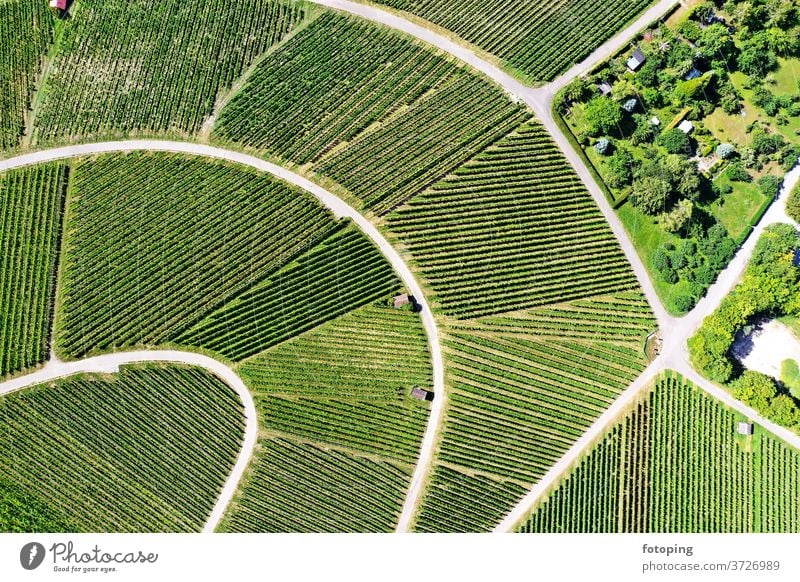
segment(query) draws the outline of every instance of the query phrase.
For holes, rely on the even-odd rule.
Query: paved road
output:
[[[38,384],[81,373],[119,373],[119,367],[127,364],[149,362],[165,362],[186,364],[204,368],[215,374],[235,391],[244,405],[245,417],[245,434],[241,449],[235,464],[227,479],[203,530],[205,532],[213,532],[222,518],[227,507],[236,491],[252,455],[258,436],[258,426],[256,410],[252,397],[246,386],[234,371],[225,365],[207,356],[191,352],[159,350],[149,350],[113,353],[71,362],[50,361],[41,369],[33,373],[0,383],[0,395],[5,394]]]
[[[15,168],[62,159],[103,153],[137,151],[162,151],[177,152],[225,160],[254,168],[273,175],[311,193],[336,216],[349,218],[373,241],[398,274],[409,291],[421,306],[421,316],[427,338],[432,361],[434,399],[420,450],[418,461],[403,508],[398,528],[401,532],[407,528],[414,511],[433,457],[437,429],[440,423],[446,399],[444,388],[444,367],[437,325],[420,286],[403,259],[372,223],[355,209],[339,198],[318,185],[287,169],[247,154],[196,143],[153,140],[127,140],[62,147],[31,153],[0,161],[0,172]]]

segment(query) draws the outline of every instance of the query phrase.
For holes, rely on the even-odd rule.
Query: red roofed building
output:
[[[63,11],[67,9],[68,0],[50,0],[50,7],[55,8],[56,8]]]

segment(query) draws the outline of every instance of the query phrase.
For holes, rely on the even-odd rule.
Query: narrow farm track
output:
[[[213,532],[222,518],[226,509],[237,490],[243,475],[250,461],[258,436],[258,426],[257,415],[253,398],[244,383],[234,371],[222,363],[207,356],[192,352],[151,350],[113,353],[71,362],[51,360],[41,369],[33,373],[0,383],[0,396],[42,383],[82,373],[94,373],[117,374],[121,365],[150,362],[178,363],[201,367],[216,375],[235,391],[244,405],[245,419],[245,431],[244,440],[235,464],[227,479],[210,515],[203,529],[204,533]]]
[[[420,286],[403,259],[372,223],[355,209],[333,194],[296,173],[258,158],[241,153],[196,143],[153,140],[129,140],[69,146],[31,153],[0,161],[0,172],[49,161],[106,153],[140,151],[161,151],[183,153],[228,161],[250,167],[270,174],[307,191],[313,195],[337,217],[350,218],[375,244],[394,269],[421,307],[421,316],[427,339],[432,362],[434,398],[414,473],[398,524],[399,532],[407,529],[419,500],[435,448],[435,439],[445,405],[444,382],[444,365],[437,326]],[[60,362],[52,359],[43,370],[56,369]],[[215,507],[215,514],[219,509],[219,520],[227,502],[221,506]],[[146,354],[156,352],[140,352]]]

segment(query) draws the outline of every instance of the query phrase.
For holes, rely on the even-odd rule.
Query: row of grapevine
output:
[[[148,133],[165,132],[187,134],[197,132],[211,114],[218,99],[257,57],[282,39],[304,15],[300,4],[281,0],[165,0],[155,3],[148,0],[82,0],[75,4],[60,36],[56,55],[43,90],[43,102],[37,114],[34,136],[40,143],[118,133]]]
[[[381,303],[361,308],[244,361],[240,366],[240,374],[254,393],[263,428],[259,451],[222,528],[233,531],[389,531],[395,527],[413,469],[428,416],[428,405],[410,398],[412,387],[431,388],[431,365],[424,332],[418,314],[408,310],[398,310]]]
[[[416,531],[430,533],[443,531],[466,533],[490,530],[528,489],[527,484],[452,468],[444,464],[438,464],[433,470],[426,500],[417,516]]]
[[[677,375],[668,372],[657,382],[652,391],[605,436],[558,487],[539,505],[519,530],[526,532],[800,532],[800,453],[757,427],[754,436],[747,437],[736,434],[736,426],[743,418]]]
[[[310,164],[312,170],[341,184],[366,207],[382,215],[422,190],[511,129],[523,119],[526,113],[493,85],[404,36],[351,17],[333,13],[325,13],[261,61],[243,89],[220,114],[215,127],[214,138],[278,156],[298,164]]]
[[[543,81],[550,80],[573,64],[583,59],[647,7],[652,0],[611,0],[600,2],[593,0],[541,0],[522,2],[511,0],[494,0],[478,3],[471,0],[429,0],[425,2],[414,0],[377,0],[382,4],[417,15],[456,34],[467,41],[500,58],[508,65],[535,80]]]
[[[331,214],[309,195],[256,171],[220,162],[173,154],[129,154],[103,156],[77,163],[74,170],[65,230],[65,261],[59,296],[61,308],[57,323],[57,347],[73,357],[118,346],[155,345],[174,339],[213,311],[276,272],[339,228]],[[272,316],[265,312],[260,321]]]
[[[388,226],[408,248],[434,292],[436,301],[446,314],[461,318],[476,317],[634,289],[638,286],[627,261],[603,216],[543,127],[534,121],[523,125],[457,169],[455,173],[413,198],[388,216]]]
[[[263,440],[253,460],[253,467],[241,492],[234,500],[231,511],[221,526],[221,531],[282,533],[289,532],[318,532],[343,533],[389,532],[393,530],[402,506],[403,494],[410,480],[410,469],[386,461],[367,458],[336,450],[323,449],[311,444],[282,439]]]
[[[0,292],[0,377],[11,372],[17,372],[44,362],[48,354],[63,207],[67,180],[66,166],[54,163],[9,172],[0,176]]]
[[[283,395],[290,397],[335,398],[342,397],[364,401],[393,401],[401,397],[410,386],[430,386],[431,382],[429,357],[425,335],[418,316],[408,311],[387,308],[379,305],[370,305],[349,313],[242,363],[239,371],[246,383],[257,388],[262,396]]]
[[[0,38],[3,43],[0,52],[0,150],[9,149],[15,147],[25,132],[25,118],[30,106],[37,79],[41,71],[42,60],[53,37],[54,24],[53,17],[45,2],[26,0],[10,0],[0,3]]]
[[[270,54],[258,65],[243,89],[220,114],[215,125],[215,135],[220,138],[237,140],[252,148],[274,152],[298,164],[314,163],[339,144],[350,140],[372,124],[386,117],[401,107],[409,105],[432,88],[451,78],[457,68],[444,58],[403,37],[369,23],[332,12],[325,12],[281,47]]]
[[[294,261],[268,277],[210,315],[191,329],[175,338],[181,344],[199,346],[216,351],[233,360],[239,360],[253,355],[324,322],[381,298],[388,296],[399,287],[399,282],[391,266],[372,243],[355,226],[349,225],[338,230]]]
[[[13,481],[3,476],[0,480],[0,531],[8,533],[57,532],[70,532],[78,530],[78,526],[72,523],[69,518],[50,507],[46,501],[16,485]]]
[[[644,338],[656,325],[645,299],[639,293],[628,292],[613,296],[606,296],[493,317],[451,321],[445,346],[448,362],[449,399],[437,454],[437,465],[448,469],[434,473],[417,519],[418,530],[478,531],[491,529],[533,484],[537,482],[636,377],[642,372],[646,363],[642,348]],[[487,490],[482,509],[473,508],[474,501],[451,485],[455,478],[471,483],[476,475]]]
[[[0,399],[0,473],[15,486],[14,495],[26,504],[6,511],[10,514],[0,522],[4,531],[12,529],[15,523],[30,523],[48,529],[61,526],[74,531],[130,532],[199,531],[203,526],[239,453],[244,427],[242,405],[235,393],[219,379],[204,370],[179,366],[140,366],[125,367],[114,377],[86,375],[75,376],[12,393]],[[38,500],[40,517],[31,521],[30,498]]]

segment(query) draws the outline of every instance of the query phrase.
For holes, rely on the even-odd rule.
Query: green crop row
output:
[[[628,413],[533,512],[520,531],[532,532],[800,532],[800,454],[758,427],[750,438],[736,433],[737,423],[744,419],[676,374],[668,373],[661,378],[647,397]]]
[[[0,401],[0,473],[13,484],[15,497],[26,501],[17,508],[5,508],[0,529],[7,532],[22,522],[46,529],[64,528],[69,531],[132,532],[199,531],[204,524],[239,453],[244,427],[242,405],[233,391],[220,380],[202,369],[174,366],[165,367],[148,365],[126,367],[115,377],[84,375],[71,377],[6,395]],[[29,516],[38,507],[37,516]]]
[[[461,166],[450,176],[413,198],[387,217],[389,227],[409,249],[435,293],[437,302],[445,313],[460,318],[472,318],[635,289],[637,285],[623,253],[589,194],[580,183],[543,127],[533,121],[521,126]]]
[[[189,134],[199,131],[221,96],[256,58],[281,39],[304,15],[299,3],[276,0],[199,0],[190,3],[179,0],[164,0],[154,3],[147,0],[82,0],[74,5],[70,18],[64,22],[54,61],[43,90],[43,100],[35,121],[35,138],[40,142],[97,136],[110,133],[151,133],[164,132]]]
[[[509,491],[525,491],[538,481],[641,372],[646,364],[642,349],[643,340],[656,324],[644,298],[638,291],[611,295],[496,316],[452,322],[444,348],[449,362],[450,393],[436,461],[440,471],[435,471],[416,520],[418,530],[481,531],[492,529],[522,496],[510,496]],[[459,479],[471,484],[476,477],[488,489],[480,519],[462,521],[445,515],[473,512],[464,493],[453,490],[449,482]],[[613,328],[616,318],[625,332]]]
[[[542,81],[550,80],[573,64],[580,61],[642,11],[650,4],[650,0],[612,0],[601,2],[594,0],[541,0],[522,2],[511,0],[494,0],[478,3],[468,0],[431,0],[424,2],[413,0],[377,0],[382,4],[417,15],[456,34],[467,41],[500,58],[510,66],[532,79]]]
[[[311,197],[261,173],[220,162],[169,154],[133,154],[104,156],[78,163],[74,170],[65,235],[66,248],[57,331],[57,346],[72,357],[117,346],[154,345],[173,340],[194,324],[276,272],[339,228],[331,215]],[[270,313],[253,315],[263,321]]]
[[[14,148],[25,133],[26,125],[25,118],[30,107],[34,89],[42,67],[42,60],[53,38],[54,22],[53,16],[44,1],[18,0],[0,1],[0,38],[3,46],[0,52],[0,150]]]
[[[406,37],[349,16],[326,12],[260,62],[242,90],[219,115],[213,134],[217,139],[276,155],[297,164],[311,164],[311,169],[343,185],[368,208],[382,215],[424,189],[510,130],[525,117],[524,111],[493,85]]]
[[[176,337],[179,343],[204,347],[218,352],[233,360],[239,360],[253,355],[322,323],[391,294],[399,288],[399,282],[391,266],[369,240],[352,225],[333,233],[293,262],[270,274],[265,279],[208,316],[191,329]]]
[[[393,530],[401,509],[405,490],[410,480],[409,470],[385,461],[378,461],[335,450],[326,450],[307,443],[298,443],[283,439],[265,439],[261,443],[245,483],[236,498],[220,529],[233,532],[331,532],[388,532]]]
[[[67,177],[66,167],[56,163],[8,172],[0,176],[0,288],[0,377],[11,372],[17,372],[44,362],[49,350],[61,224]]]
[[[239,373],[254,393],[264,433],[252,468],[222,527],[234,531],[389,531],[395,527],[417,455],[428,414],[427,405],[409,397],[413,386],[430,389],[431,367],[424,331],[418,314],[408,310],[397,310],[380,302],[357,309],[242,362]]]

